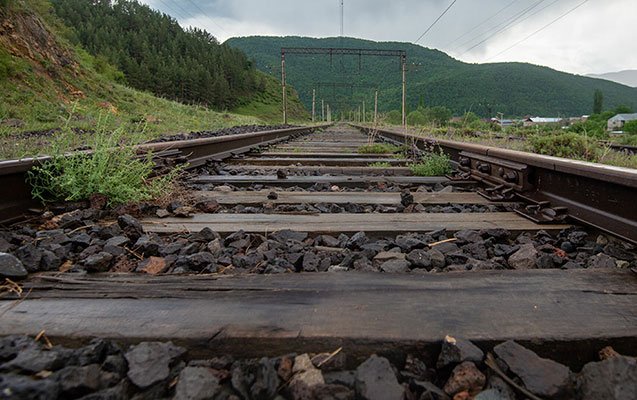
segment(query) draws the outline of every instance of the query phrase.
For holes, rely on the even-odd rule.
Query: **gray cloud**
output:
[[[502,51],[546,25],[584,0],[458,0],[456,4],[419,44],[444,51],[466,62],[483,62],[516,61],[529,62],[575,73],[605,72],[626,69],[637,69],[637,55],[633,41],[637,34],[637,25],[633,21],[637,11],[637,2],[633,0],[591,0],[558,22],[500,55]],[[177,18],[182,25],[192,25],[207,29],[222,41],[233,36],[268,35],[293,35],[319,37],[338,36],[340,29],[340,15],[339,0],[142,0],[142,1]],[[380,41],[415,41],[449,4],[451,0],[345,0],[345,35]],[[514,16],[533,5],[537,5],[503,31],[471,49],[469,49],[511,22]],[[505,6],[510,7],[467,35],[470,30],[483,21],[491,17]]]

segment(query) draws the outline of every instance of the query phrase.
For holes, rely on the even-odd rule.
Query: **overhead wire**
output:
[[[515,13],[511,16],[505,19],[499,23],[471,38],[454,47],[451,51],[455,51],[473,42],[483,36],[491,34],[494,35],[500,30],[504,30],[510,25],[514,23],[525,14],[545,0],[539,0],[539,1]]]
[[[159,2],[163,4],[167,9],[171,11],[171,14],[165,13],[168,14],[170,16],[177,16],[176,20],[177,19],[186,19],[184,16],[179,13],[173,8],[167,4],[164,0],[159,0]]]
[[[514,0],[509,3],[509,4],[502,8],[494,14],[477,25],[471,29],[455,39],[444,46],[445,48],[453,44],[475,30],[499,15],[504,11],[520,0]]]
[[[458,0],[453,0],[452,2],[443,12],[425,31],[414,43],[416,44],[434,27],[442,18],[452,7],[457,1]]]
[[[526,14],[535,8],[540,4],[546,0],[539,0],[531,6],[524,10],[520,13],[518,13],[516,17],[508,22],[505,26],[499,29],[495,32],[491,34],[479,42],[467,49],[459,55],[461,56],[474,49],[499,34],[511,27],[517,25],[516,23],[521,22],[520,19]]]
[[[208,15],[199,5],[192,0],[186,0],[191,4],[206,18],[215,25],[223,32],[229,35],[229,34],[223,27],[210,17]]]
[[[590,0],[584,0],[583,2],[572,8],[568,12],[564,13],[557,18],[553,20],[539,29],[535,31],[521,40],[517,42],[495,55],[489,58],[487,61],[497,57],[502,54],[508,51],[537,34],[544,30],[565,17],[578,9]]]

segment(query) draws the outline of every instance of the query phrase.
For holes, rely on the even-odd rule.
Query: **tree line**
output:
[[[241,51],[219,43],[209,32],[196,28],[183,29],[175,19],[133,0],[52,0],[56,12],[74,31],[75,40],[91,54],[105,58],[124,73],[126,83],[134,88],[151,92],[155,95],[186,103],[200,104],[219,109],[228,109],[243,103],[245,99],[265,90],[265,82],[245,55]]]

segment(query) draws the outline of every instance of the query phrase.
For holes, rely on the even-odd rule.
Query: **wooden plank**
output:
[[[375,154],[362,154],[354,152],[343,153],[341,152],[337,153],[316,151],[310,151],[304,150],[301,152],[292,152],[272,151],[268,151],[260,153],[252,153],[248,155],[252,157],[258,156],[267,157],[303,158],[311,157],[316,158],[320,157],[327,158],[391,158],[395,155],[391,153]]]
[[[277,204],[324,203],[334,203],[343,204],[347,203],[368,204],[399,205],[401,200],[401,193],[381,192],[293,192],[277,191],[277,200],[271,200],[266,197],[272,192],[264,189],[263,191],[247,191],[226,193],[210,191],[196,193],[197,197],[215,200],[221,204],[261,204],[269,202]],[[463,193],[429,192],[413,192],[414,201],[423,204],[491,204],[487,199],[473,192]]]
[[[214,184],[247,185],[256,184],[271,185],[283,187],[292,186],[311,186],[317,183],[328,183],[341,186],[356,187],[365,186],[382,182],[392,184],[422,185],[447,184],[451,182],[445,177],[390,176],[348,176],[344,175],[338,176],[289,176],[285,179],[279,179],[274,175],[203,175],[190,180],[194,183],[205,184]],[[475,184],[475,181],[454,181],[452,185],[460,185]]]
[[[233,170],[249,173],[253,171],[273,171],[282,170],[288,173],[303,172],[308,171],[324,175],[378,175],[413,176],[411,169],[407,167],[375,167],[363,166],[365,167],[355,166],[344,167],[338,166],[320,166],[276,165],[261,166],[247,165],[233,165]]]
[[[229,233],[243,230],[247,232],[266,233],[288,229],[298,231],[306,231],[318,234],[323,233],[331,234],[345,232],[349,233],[361,231],[379,233],[418,232],[427,232],[442,229],[452,232],[468,229],[485,229],[500,228],[515,232],[544,230],[553,231],[565,229],[570,225],[539,225],[523,218],[515,213],[491,213],[431,214],[427,213],[405,214],[398,213],[388,214],[363,214],[341,213],[336,214],[325,213],[314,215],[246,214],[197,214],[188,219],[178,218],[149,218],[142,221],[145,231],[169,233],[186,231],[195,233],[206,227],[220,233]]]
[[[271,340],[280,345],[274,351],[310,343],[329,345],[358,342],[385,343],[438,343],[447,334],[475,341],[531,340],[560,341],[635,337],[637,330],[637,277],[628,270],[574,270],[483,271],[442,274],[319,273],[313,274],[257,275],[230,277],[158,277],[126,276],[110,278],[73,278],[70,283],[43,280],[27,282],[25,287],[34,289],[23,302],[0,301],[0,335],[21,334],[35,335],[44,328],[49,337],[84,338],[99,337],[146,340],[170,340],[215,348],[215,344],[236,340],[234,350],[264,351],[263,340]]]
[[[306,165],[361,166],[367,166],[373,163],[387,163],[396,166],[405,165],[407,160],[402,159],[373,157],[375,158],[357,157],[352,158],[324,157],[309,157],[304,157],[293,158],[279,157],[255,157],[233,158],[225,161],[229,164],[269,165],[288,165],[301,164]]]

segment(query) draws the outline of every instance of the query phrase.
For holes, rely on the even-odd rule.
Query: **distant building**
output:
[[[515,122],[517,121],[509,119],[505,119],[491,118],[490,122],[493,124],[496,124],[501,126],[502,127],[506,127],[513,126],[517,123]]]
[[[562,118],[555,118],[535,117],[530,117],[525,119],[523,124],[525,127],[532,126],[550,124],[560,124],[565,120]]]
[[[618,114],[608,120],[608,130],[611,131],[622,130],[626,122],[634,120],[637,120],[637,112],[632,114]]]

